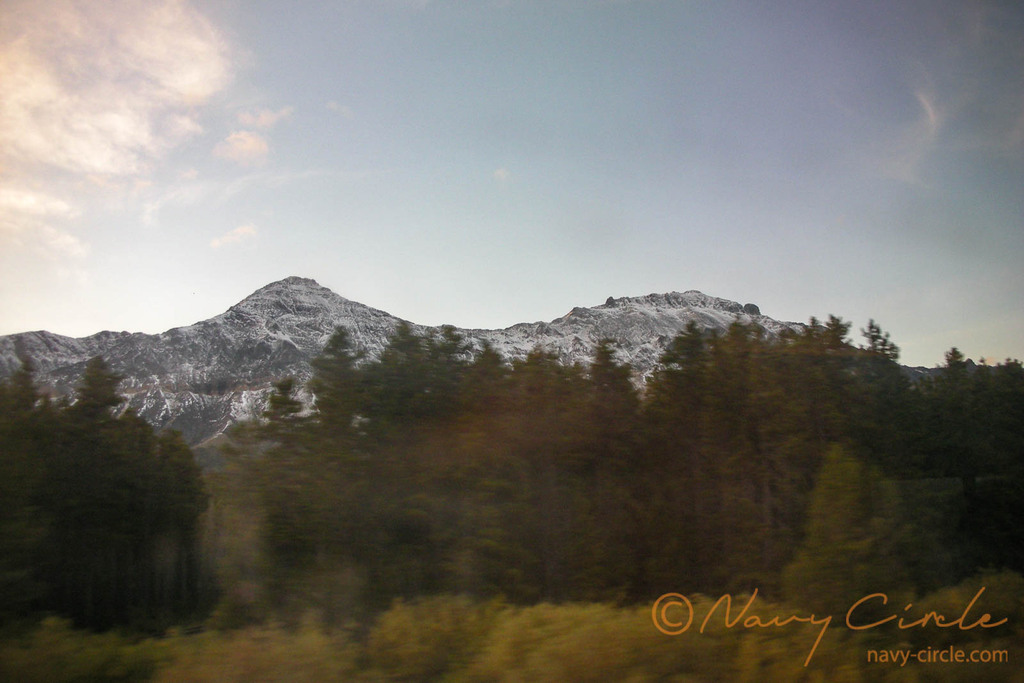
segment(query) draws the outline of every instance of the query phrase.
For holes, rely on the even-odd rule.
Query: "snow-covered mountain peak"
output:
[[[88,358],[101,354],[115,372],[125,377],[118,390],[128,398],[128,406],[159,428],[179,428],[192,444],[214,437],[236,421],[260,415],[276,382],[289,375],[303,381],[312,375],[311,363],[337,328],[345,327],[354,346],[371,358],[378,357],[402,320],[383,311],[346,299],[309,278],[290,277],[264,286],[216,317],[156,335],[104,332],[77,340],[41,331],[0,337],[0,378],[15,371],[22,356],[30,358],[37,369],[37,381],[54,393],[67,393],[77,382]],[[549,322],[520,323],[502,330],[457,329],[470,345],[479,349],[486,341],[508,360],[521,359],[537,347],[556,354],[562,362],[588,364],[599,341],[613,339],[620,360],[631,364],[640,383],[658,367],[658,360],[673,337],[692,323],[705,330],[721,332],[737,321],[757,325],[770,337],[800,326],[764,317],[753,303],[744,305],[693,290],[633,297],[609,297],[603,305],[573,308],[568,314]],[[413,331],[426,334],[435,329],[412,324]]]
[[[300,310],[309,311],[323,311],[343,306],[350,302],[329,289],[318,284],[315,280],[296,277],[291,277],[263,286],[229,309],[254,313],[265,313],[271,316],[279,315],[283,312]]]
[[[311,278],[306,278],[299,276],[289,276],[279,281],[269,284],[264,288],[271,288],[281,286],[299,286],[317,288],[323,288],[317,281]]]
[[[315,280],[298,277],[290,277],[263,287],[233,306],[225,313],[199,325],[212,323],[235,330],[234,334],[265,336],[273,339],[289,341],[305,353],[316,355],[339,325],[348,328],[355,343],[371,353],[381,347],[379,335],[389,335],[400,320],[387,313],[347,299],[320,285]]]
[[[645,307],[653,310],[668,309],[711,309],[733,314],[746,314],[755,316],[760,315],[759,308],[753,304],[741,304],[737,302],[705,294],[697,290],[688,290],[684,292],[653,293],[644,296],[616,298],[611,297],[601,306],[596,308],[608,309],[634,307]]]
[[[250,300],[258,300],[264,298],[285,296],[289,297],[320,296],[338,297],[335,293],[312,279],[292,276],[268,284],[260,288],[244,299],[241,303]]]

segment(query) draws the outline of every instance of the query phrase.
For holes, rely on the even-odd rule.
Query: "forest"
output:
[[[99,357],[89,363],[74,401],[48,399],[34,386],[30,364],[0,385],[0,675],[13,680],[434,680],[457,681],[1024,680],[1024,369],[1017,360],[975,364],[951,348],[942,367],[913,375],[899,364],[899,349],[873,320],[854,343],[848,322],[832,316],[774,340],[738,322],[719,335],[690,326],[673,339],[654,374],[641,386],[611,340],[602,341],[588,366],[567,366],[541,349],[511,363],[489,348],[475,349],[450,328],[422,336],[400,326],[379,358],[366,358],[340,328],[317,359],[307,388],[290,378],[278,383],[263,419],[234,427],[221,444],[221,465],[202,472],[188,446],[174,432],[156,433],[134,413],[118,411],[117,378]],[[760,615],[833,615],[834,625],[806,663],[816,630],[803,623],[761,629],[721,624],[669,637],[652,625],[652,603],[668,592],[689,596],[700,621],[722,595]],[[999,649],[1008,662],[890,666],[868,661],[867,650]],[[878,592],[869,615],[961,617],[960,628],[886,626],[858,632],[841,624],[851,604]],[[997,628],[963,628],[983,613],[1006,621]],[[298,398],[304,387],[316,397],[311,407]]]

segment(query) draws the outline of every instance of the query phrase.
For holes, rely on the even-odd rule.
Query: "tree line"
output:
[[[826,610],[876,590],[924,592],[951,585],[987,567],[1024,571],[1024,373],[1018,361],[975,366],[953,348],[935,374],[913,382],[898,363],[898,347],[871,321],[859,346],[848,338],[850,324],[834,317],[769,340],[758,327],[737,323],[718,335],[690,326],[672,341],[655,373],[640,390],[609,339],[598,345],[590,366],[567,366],[540,349],[509,363],[488,346],[475,350],[451,328],[421,335],[401,326],[378,359],[365,359],[341,328],[313,364],[314,409],[302,406],[293,379],[279,383],[263,421],[242,426],[232,436],[229,470],[219,475],[226,507],[244,508],[261,553],[231,576],[250,585],[248,608],[282,614],[316,605],[328,621],[384,608],[394,599],[450,592],[517,603],[591,601],[631,604],[677,589],[705,593],[752,590]]]
[[[99,357],[87,363],[74,403],[66,399],[51,401],[36,389],[28,362],[0,386],[0,622],[37,613],[61,613],[83,627],[103,630],[117,625],[157,631],[195,614],[206,598],[212,597],[213,585],[202,580],[198,540],[199,520],[208,499],[191,449],[175,431],[156,434],[150,425],[130,411],[115,418],[115,408],[124,400],[115,392],[120,379]]]
[[[99,358],[89,363],[75,403],[41,398],[28,367],[0,385],[0,500],[0,608],[5,616],[51,610],[95,629],[120,624],[143,627],[199,618],[215,604],[210,623],[229,626],[274,619],[297,620],[312,611],[329,626],[363,623],[397,599],[449,594],[521,604],[583,602],[636,605],[668,591],[711,594],[750,590],[812,610],[835,611],[871,591],[923,595],[990,568],[1024,572],[1024,375],[1020,362],[973,365],[954,348],[934,374],[912,381],[898,363],[898,347],[871,321],[859,346],[849,339],[849,324],[832,316],[771,340],[758,328],[737,323],[718,335],[691,325],[670,342],[658,369],[641,389],[610,339],[599,344],[589,366],[568,366],[541,349],[510,363],[487,345],[476,350],[450,327],[421,335],[401,325],[378,359],[366,358],[340,328],[313,364],[313,407],[302,404],[296,379],[279,381],[263,419],[240,425],[229,434],[224,468],[201,475],[187,446],[172,432],[157,434],[130,411],[115,417],[117,379]]]

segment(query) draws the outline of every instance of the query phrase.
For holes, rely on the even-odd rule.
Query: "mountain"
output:
[[[118,391],[128,399],[126,405],[156,427],[178,429],[191,444],[199,444],[219,434],[235,422],[260,415],[276,381],[291,375],[305,382],[311,375],[310,360],[317,356],[337,327],[346,326],[354,343],[370,357],[377,357],[399,324],[405,321],[419,334],[438,329],[410,323],[377,309],[344,298],[310,279],[290,277],[261,288],[219,316],[194,324],[153,335],[123,332],[104,332],[78,339],[42,331],[0,336],[0,377],[7,377],[21,365],[21,358],[29,358],[36,369],[36,383],[54,395],[71,393],[89,359],[101,354],[113,370],[124,377]],[[588,363],[599,340],[609,337],[619,343],[619,359],[632,365],[641,381],[655,369],[657,361],[671,339],[692,320],[704,329],[722,331],[736,320],[761,326],[769,337],[801,326],[764,317],[756,307],[689,291],[609,299],[602,305],[588,308],[578,307],[554,321],[517,324],[502,330],[456,329],[477,348],[487,341],[507,359],[522,358],[537,346],[556,353],[564,363]]]

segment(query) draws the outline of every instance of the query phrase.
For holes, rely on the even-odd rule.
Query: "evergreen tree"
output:
[[[87,362],[70,416],[84,424],[95,426],[107,421],[113,417],[111,410],[122,403],[123,399],[117,394],[117,388],[123,378],[113,372],[102,357],[98,356]]]
[[[362,396],[361,373],[358,367],[364,358],[363,354],[354,350],[349,333],[344,327],[339,327],[331,337],[321,354],[311,361],[314,374],[309,387],[316,398],[317,422],[321,429],[319,437],[327,448],[333,449],[354,448],[355,423]]]
[[[97,628],[125,625],[159,628],[195,611],[200,601],[196,561],[178,562],[179,557],[195,558],[195,528],[205,504],[201,481],[190,450],[175,436],[156,437],[148,424],[130,411],[116,418],[111,411],[123,401],[116,391],[119,379],[100,357],[88,362],[74,404],[52,412],[46,403],[37,403],[35,420],[44,420],[48,433],[33,444],[33,465],[38,472],[31,503],[39,512],[41,538],[31,563],[33,578],[43,588],[34,605],[71,617],[80,625]]]
[[[926,414],[925,431],[926,445],[931,470],[940,476],[957,477],[961,482],[964,495],[969,501],[975,497],[977,477],[982,474],[991,474],[992,435],[979,428],[984,411],[978,400],[977,383],[972,380],[972,374],[964,355],[955,346],[945,356],[946,364],[939,374],[922,386]]]
[[[874,321],[870,319],[868,327],[860,331],[867,341],[856,358],[851,396],[848,406],[851,424],[850,437],[857,442],[868,459],[890,476],[901,477],[919,476],[924,467],[917,453],[921,442],[917,396],[911,390],[911,383],[898,363],[899,349]]]
[[[34,385],[32,365],[24,360],[21,368],[10,378],[0,383],[0,620],[26,614],[44,593],[45,586],[38,581],[33,569],[40,556],[47,528],[47,517],[38,504],[40,492],[45,483],[40,453],[48,447],[48,438],[53,432],[53,417],[48,405],[40,397]]]
[[[877,471],[849,454],[839,445],[830,448],[821,469],[808,512],[806,537],[795,559],[785,570],[783,579],[786,597],[795,604],[820,616],[829,614],[839,616],[856,600],[884,588],[890,595],[909,588],[907,571],[903,559],[908,530],[902,520],[898,493],[892,485],[884,482]]]

